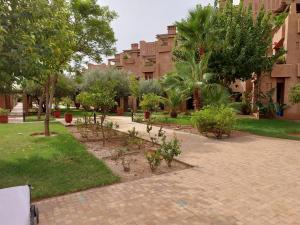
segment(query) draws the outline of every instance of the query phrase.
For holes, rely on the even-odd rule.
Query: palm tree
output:
[[[197,5],[196,8],[190,11],[188,17],[176,23],[177,28],[178,32],[177,39],[177,47],[179,47],[179,52],[180,50],[189,51],[196,51],[196,55],[198,56],[198,59],[204,54],[205,50],[209,48],[215,44],[214,37],[215,37],[214,32],[216,31],[212,28],[216,18],[215,15],[216,15],[215,10],[212,6],[208,6],[202,7],[201,5]]]
[[[167,97],[163,98],[162,99],[163,104],[169,107],[170,112],[170,116],[173,118],[177,118],[177,111],[180,105],[186,100],[187,100],[187,96],[181,90],[177,89],[172,89],[168,91],[167,92]]]
[[[201,105],[200,104],[200,91],[201,87],[204,83],[203,82],[206,75],[207,65],[209,56],[208,54],[204,55],[199,63],[193,54],[185,52],[185,60],[178,60],[175,65],[175,72],[168,75],[164,77],[163,83],[167,88],[167,90],[178,88],[184,93],[193,95],[194,103],[194,109],[199,110]]]

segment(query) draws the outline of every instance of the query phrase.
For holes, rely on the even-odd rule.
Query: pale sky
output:
[[[174,24],[174,22],[186,17],[190,8],[191,10],[197,4],[207,5],[208,4],[214,4],[214,0],[138,0],[98,0],[98,4],[109,6],[111,10],[113,10],[117,12],[119,16],[112,24],[117,40],[116,46],[119,53],[123,50],[130,49],[131,43],[139,42],[141,40],[150,41],[154,41],[156,34],[162,34],[167,32],[167,26]]]

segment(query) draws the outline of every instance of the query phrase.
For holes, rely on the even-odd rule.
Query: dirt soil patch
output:
[[[300,133],[289,133],[290,136],[299,137],[300,137]]]
[[[128,144],[127,139],[128,135],[117,131],[113,133],[115,135],[111,135],[104,147],[101,138],[101,136],[97,136],[93,134],[89,134],[87,138],[83,138],[78,131],[76,127],[68,127],[68,128],[74,136],[76,138],[82,143],[86,146],[87,150],[94,155],[99,159],[103,160],[109,166],[113,172],[121,177],[121,182],[125,182],[139,179],[153,176],[185,169],[192,167],[176,160],[173,161],[171,169],[163,160],[160,165],[155,172],[152,172],[150,168],[147,160],[145,154],[149,151],[155,150],[158,147],[153,145],[151,142],[143,140],[140,146],[133,144]],[[131,171],[124,171],[124,164],[129,165]],[[118,155],[122,151],[122,156]]]
[[[43,132],[38,132],[30,134],[30,136],[39,137],[45,137],[45,133]],[[51,136],[56,136],[59,134],[55,132],[50,132],[50,136],[53,137]]]

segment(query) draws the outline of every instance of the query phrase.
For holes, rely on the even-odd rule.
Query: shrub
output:
[[[295,104],[300,103],[300,85],[297,85],[293,87],[290,90],[289,95],[289,99],[292,104]]]
[[[62,98],[63,105],[65,105],[67,110],[69,110],[71,105],[73,102],[71,98],[69,97],[66,97]]]
[[[181,146],[179,140],[175,137],[169,141],[166,141],[166,138],[163,139],[163,142],[159,150],[160,151],[163,158],[166,162],[169,168],[170,166],[171,168],[171,164],[175,156],[177,156],[182,153],[181,152],[180,148]]]
[[[146,153],[146,158],[148,161],[150,168],[152,172],[156,170],[161,163],[162,157],[160,151],[150,151]]]
[[[0,109],[0,115],[4,116],[8,115],[9,111],[5,109],[1,108]]]
[[[201,134],[207,135],[209,133],[213,133],[217,139],[221,138],[225,134],[229,136],[231,132],[236,121],[235,113],[234,112],[232,108],[222,105],[220,106],[208,106],[206,107],[202,110],[194,113],[192,117],[192,120],[193,124],[198,130]]]
[[[161,97],[155,94],[151,93],[150,94],[146,94],[144,95],[142,100],[140,104],[141,108],[146,112],[152,112],[157,110],[161,101]]]

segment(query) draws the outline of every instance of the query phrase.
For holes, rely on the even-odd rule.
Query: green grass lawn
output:
[[[152,117],[156,123],[167,123],[171,124],[186,125],[191,125],[191,116],[183,115],[179,114],[177,118],[172,118],[168,115],[161,115],[153,114]]]
[[[235,130],[247,132],[254,134],[263,136],[281,138],[285,139],[300,140],[300,136],[291,134],[300,133],[300,124],[299,122],[284,120],[277,120],[263,119],[259,120],[248,118],[238,118],[237,122],[235,126]],[[154,123],[165,123],[183,125],[191,125],[191,116],[184,115],[182,114],[177,117],[179,118],[172,118],[168,115],[157,114],[155,112],[152,116],[154,119]]]
[[[292,135],[294,133],[299,133],[300,135],[300,124],[299,122],[283,120],[273,120],[263,119],[259,120],[253,119],[248,119],[244,118],[242,119],[238,119],[237,123],[235,127],[236,130],[244,131],[258,135],[271,137],[282,138],[287,139],[300,140],[300,136]]]
[[[30,134],[43,131],[43,123],[12,124],[0,125],[0,169],[1,173],[0,180],[0,188],[27,184],[31,184],[33,187],[32,195],[33,199],[39,199],[63,194],[103,185],[111,184],[119,180],[104,163],[93,156],[86,151],[84,146],[77,141],[69,132],[65,127],[57,123],[51,123],[51,130],[57,132],[58,136],[48,137],[32,137]]]
[[[44,121],[45,117],[46,116],[42,115],[40,120],[39,121],[36,115],[30,115],[25,117],[25,122],[35,122]],[[52,117],[50,117],[50,121],[52,121],[55,119]]]

